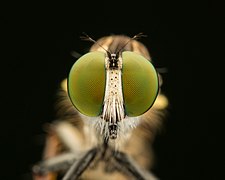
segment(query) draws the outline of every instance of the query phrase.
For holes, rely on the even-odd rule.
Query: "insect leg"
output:
[[[72,165],[75,160],[75,159],[79,159],[80,155],[87,152],[87,147],[82,147],[84,146],[82,142],[82,136],[78,129],[71,124],[65,121],[54,121],[54,122],[46,126],[46,130],[48,134],[46,138],[45,148],[43,154],[43,160],[39,163],[34,165],[32,169],[33,175],[34,180],[55,180],[57,176],[57,171],[62,171],[66,170]],[[61,148],[65,148],[69,151],[62,153],[63,149]]]
[[[117,162],[120,167],[121,165],[121,170],[127,171],[125,172],[132,175],[135,179],[144,180],[148,179],[149,180],[157,180],[157,178],[155,177],[150,173],[145,170],[141,169],[136,162],[133,161],[129,156],[122,152],[115,152],[115,153],[114,157]]]
[[[97,151],[97,148],[94,148],[90,150],[86,153],[78,160],[74,162],[74,163],[66,173],[64,177],[63,176],[63,180],[75,180],[79,178],[79,177],[86,169],[94,159],[96,155]]]
[[[46,138],[45,146],[43,154],[43,161],[44,161],[51,158],[56,157],[60,150],[60,141],[55,132],[48,126],[48,134]],[[39,168],[39,165],[34,165],[32,169],[32,173],[33,177],[34,180],[56,180],[57,176],[58,175],[54,172],[51,172],[41,173],[42,169],[41,171],[42,168]]]
[[[69,168],[74,162],[77,159],[74,153],[66,153],[59,155],[45,160],[33,166],[33,170],[32,168],[34,174],[45,174],[49,172],[55,172],[61,170],[65,170]]]

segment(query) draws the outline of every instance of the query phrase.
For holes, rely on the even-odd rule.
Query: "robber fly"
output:
[[[85,179],[102,179],[106,180],[111,179],[121,180],[130,179],[157,179],[151,171],[151,169],[154,158],[152,154],[151,144],[157,131],[160,127],[164,118],[168,101],[165,95],[163,95],[160,89],[162,85],[162,78],[153,65],[147,48],[137,39],[144,35],[140,33],[132,38],[125,35],[112,35],[103,37],[96,41],[87,35],[85,35],[85,39],[94,43],[87,54],[80,57],[74,64],[68,74],[68,78],[61,83],[61,87],[58,94],[58,100],[56,104],[58,119],[52,122],[47,128],[46,143],[43,155],[43,160],[33,166],[33,176],[35,180],[45,179],[49,180],[64,179],[62,180]]]

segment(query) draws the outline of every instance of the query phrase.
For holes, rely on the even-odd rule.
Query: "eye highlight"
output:
[[[151,62],[146,59],[142,56],[136,53],[128,51],[126,51],[122,53],[123,64],[122,73],[122,80],[123,94],[126,114],[129,116],[137,116],[141,115],[147,111],[153,104],[157,96],[159,88],[158,81],[158,76],[156,71],[154,67],[151,63]]]
[[[101,114],[105,90],[106,76],[105,67],[105,54],[102,52],[89,52],[81,57],[75,62],[70,71],[68,78],[68,90],[69,96],[73,104],[78,110],[80,112],[85,115],[90,116],[97,116]]]

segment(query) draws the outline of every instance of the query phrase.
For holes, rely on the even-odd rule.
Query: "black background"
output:
[[[169,115],[160,134],[156,138],[154,145],[156,161],[153,171],[161,180],[171,179],[175,180],[192,179],[219,179],[223,171],[225,161],[222,156],[224,152],[220,146],[225,142],[221,139],[223,132],[223,126],[219,123],[224,120],[222,113],[224,100],[223,91],[223,80],[219,80],[223,75],[224,68],[218,63],[224,59],[224,51],[218,42],[223,42],[221,34],[225,31],[222,27],[224,21],[221,7],[208,1],[201,3],[170,2],[165,3],[158,1],[150,1],[146,4],[142,2],[129,2],[124,5],[114,2],[97,3],[84,1],[74,5],[70,4],[55,3],[50,5],[44,4],[27,3],[9,4],[2,11],[1,43],[3,47],[1,62],[1,91],[2,116],[1,121],[1,162],[2,168],[1,173],[2,179],[30,179],[30,169],[32,165],[41,159],[44,137],[43,125],[54,120],[54,105],[57,89],[61,80],[67,77],[70,68],[76,59],[70,55],[72,50],[84,55],[92,44],[80,40],[80,35],[85,32],[95,39],[112,34],[123,34],[131,36],[141,32],[149,36],[140,40],[146,45],[150,52],[155,66],[159,68],[167,68],[168,72],[163,74],[164,83],[162,90],[168,97],[170,102]]]

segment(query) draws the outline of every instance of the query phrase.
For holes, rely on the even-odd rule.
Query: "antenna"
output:
[[[103,47],[103,46],[93,39],[88,35],[84,32],[83,31],[83,36],[80,36],[81,40],[90,41],[97,44],[99,46],[106,51],[109,57],[111,56],[111,52],[110,52]]]
[[[142,37],[147,37],[147,35],[144,35],[142,32],[140,33],[136,35],[135,35],[126,42],[116,53],[116,54],[120,52],[131,40],[136,40],[141,38]]]

